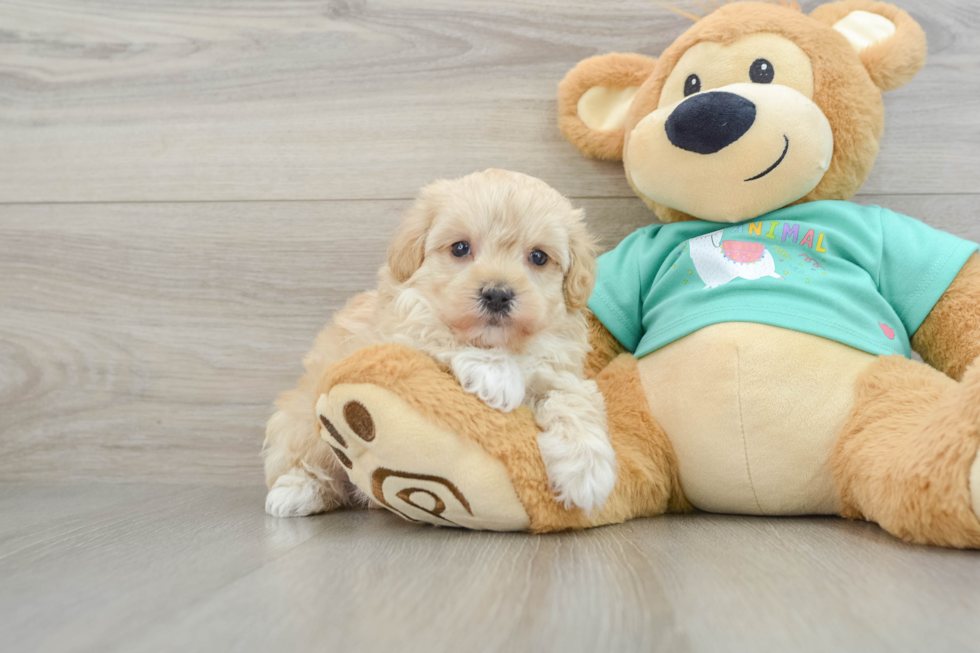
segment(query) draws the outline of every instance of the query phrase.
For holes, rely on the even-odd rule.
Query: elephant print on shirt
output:
[[[760,243],[747,241],[723,240],[723,229],[690,239],[690,253],[696,269],[707,289],[718,287],[738,278],[749,280],[755,280],[766,277],[782,279],[775,271],[775,262],[770,252]]]

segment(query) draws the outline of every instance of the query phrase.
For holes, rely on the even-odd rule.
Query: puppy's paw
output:
[[[525,396],[525,382],[519,367],[513,357],[506,353],[492,350],[469,349],[454,355],[451,364],[452,370],[465,391],[476,395],[490,407],[508,413],[521,405]]]
[[[300,517],[324,512],[336,506],[336,502],[331,503],[325,496],[325,487],[315,479],[300,471],[285,474],[279,477],[267,494],[265,505],[265,510],[269,515],[277,517]]]
[[[596,425],[571,424],[560,420],[538,435],[538,443],[549,481],[558,501],[568,508],[577,506],[590,515],[598,513],[613,490],[617,476],[615,453],[604,431]]]

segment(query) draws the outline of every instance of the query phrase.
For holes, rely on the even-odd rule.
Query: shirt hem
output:
[[[625,348],[634,352],[641,342],[643,337],[642,331],[636,332],[626,326],[630,322],[618,306],[607,297],[600,287],[596,287],[588,303],[590,309],[596,317]],[[628,342],[623,340],[623,335],[630,337]]]
[[[691,315],[662,329],[648,331],[637,347],[634,355],[638,358],[648,355],[702,328],[728,322],[740,322],[764,324],[821,337],[849,346],[873,355],[899,354],[907,358],[911,358],[911,348],[906,334],[901,334],[901,340],[889,341],[891,345],[877,342],[840,324],[794,313],[749,306],[733,309],[726,307]],[[806,318],[808,327],[800,327],[800,318]]]
[[[978,244],[963,240],[948,251],[945,257],[938,262],[928,276],[920,285],[911,299],[908,309],[899,315],[907,330],[910,334],[914,334],[953,281],[972,254],[978,250]]]

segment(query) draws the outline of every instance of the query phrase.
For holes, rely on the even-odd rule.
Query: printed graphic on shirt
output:
[[[689,240],[695,265],[707,289],[717,287],[738,278],[752,280],[768,277],[785,279],[798,276],[803,283],[810,283],[812,277],[827,276],[826,268],[820,263],[826,260],[817,256],[826,253],[825,234],[798,223],[771,221],[759,221],[735,226],[727,229],[728,235],[726,239],[725,229]],[[747,237],[765,238],[775,241],[768,248],[765,242],[742,240]],[[794,254],[787,250],[793,245],[808,249],[807,253]],[[735,234],[743,234],[738,240],[734,238]]]
[[[775,272],[775,262],[770,252],[760,243],[745,241],[723,239],[723,229],[690,239],[690,254],[699,276],[705,284],[705,289],[711,289],[728,283],[737,278],[755,280],[766,277],[781,279],[784,278]]]

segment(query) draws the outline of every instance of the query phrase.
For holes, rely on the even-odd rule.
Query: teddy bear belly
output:
[[[782,515],[839,513],[839,502],[829,463],[831,450],[853,404],[855,380],[876,356],[821,337],[767,325],[751,323],[722,323],[703,328],[640,359],[638,369],[652,413],[662,425],[676,452],[682,489],[693,506],[711,512]]]

